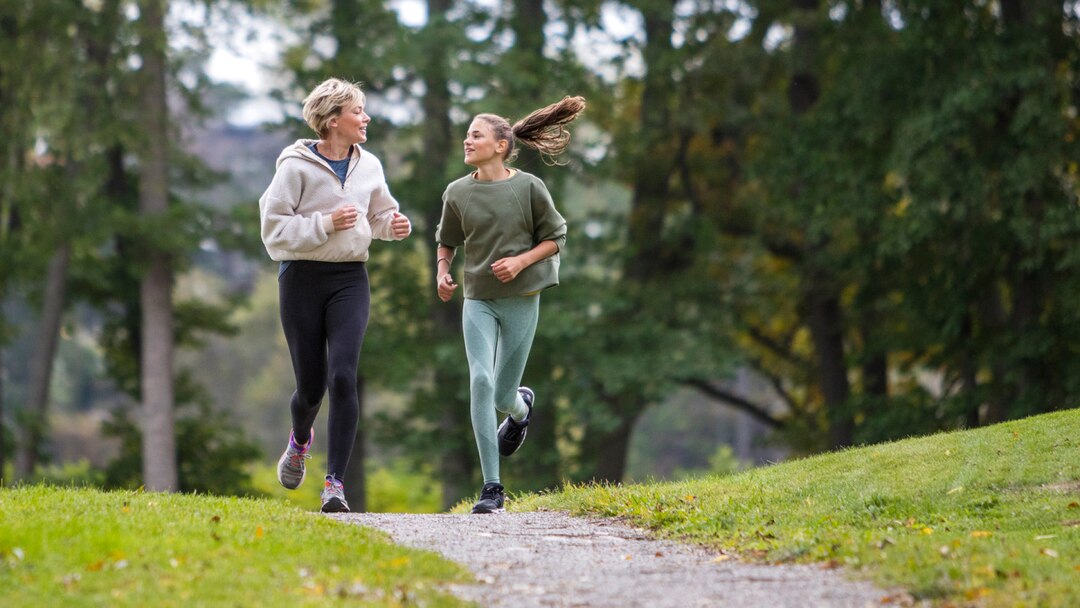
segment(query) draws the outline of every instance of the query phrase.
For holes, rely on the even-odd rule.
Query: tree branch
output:
[[[786,423],[772,416],[765,407],[754,403],[718,387],[707,381],[699,379],[685,379],[683,384],[697,389],[707,396],[724,402],[736,409],[748,414],[755,419],[774,429],[782,428]]]

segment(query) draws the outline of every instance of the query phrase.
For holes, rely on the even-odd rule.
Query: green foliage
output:
[[[176,412],[176,435],[179,487],[181,492],[200,492],[218,495],[251,495],[255,493],[247,466],[262,456],[261,451],[242,434],[227,412],[216,412],[202,400],[193,402],[183,402]],[[117,408],[103,427],[105,435],[121,440],[120,453],[104,470],[104,487],[136,489],[142,486],[142,435],[131,419],[129,408]]]
[[[591,515],[625,517],[666,537],[692,540],[744,559],[765,562],[829,562],[866,574],[882,585],[903,587],[918,599],[977,603],[987,606],[1033,605],[1063,607],[1080,602],[1080,589],[1075,584],[1076,567],[1080,562],[1080,529],[1076,524],[1080,494],[1080,410],[1033,417],[972,431],[947,433],[826,454],[727,476],[707,476],[682,482],[644,485],[565,486],[561,492],[518,498],[509,504],[515,510],[556,509]]]

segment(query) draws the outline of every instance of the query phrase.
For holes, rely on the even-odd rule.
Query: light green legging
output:
[[[497,443],[497,410],[521,421],[528,413],[528,408],[517,391],[533,341],[539,313],[539,294],[535,295],[487,300],[465,299],[463,309],[463,334],[470,370],[471,418],[480,458],[484,483],[500,483],[499,453]]]

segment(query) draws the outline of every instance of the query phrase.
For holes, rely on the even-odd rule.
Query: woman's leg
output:
[[[290,404],[294,439],[300,446],[310,441],[310,431],[320,407],[326,388],[326,338],[324,327],[325,286],[321,284],[321,274],[315,264],[296,261],[279,277],[279,299],[281,322],[290,352],[296,385]]]
[[[538,320],[540,295],[500,299],[494,302],[500,321],[500,329],[495,361],[495,407],[501,412],[510,414],[516,420],[520,421],[528,415],[528,409],[518,391],[534,338]]]
[[[326,305],[325,321],[326,325],[328,356],[329,413],[327,435],[327,448],[328,452],[327,473],[340,481],[344,478],[354,445],[359,418],[359,408],[357,390],[357,371],[360,352],[369,318],[370,308],[370,296],[367,270],[362,262],[339,264],[332,281],[338,288]]]
[[[495,351],[500,329],[498,318],[488,301],[466,299],[463,306],[462,321],[464,338],[470,373],[471,416],[474,433],[479,453],[484,483],[500,483],[499,456],[496,434],[497,430],[494,395],[495,388],[494,381]]]

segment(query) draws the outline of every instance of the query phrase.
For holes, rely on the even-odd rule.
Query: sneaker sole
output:
[[[502,513],[506,512],[504,508],[501,508],[493,510],[478,510],[474,509],[471,514],[483,514]]]
[[[521,442],[519,443],[511,449],[503,446],[502,442],[500,441],[499,449],[500,455],[504,457],[508,457],[514,454],[520,449],[524,442],[527,435],[527,430],[523,430],[522,435]]]
[[[324,513],[346,513],[350,512],[349,507],[342,501],[336,498],[332,498],[322,505],[321,511]]]

